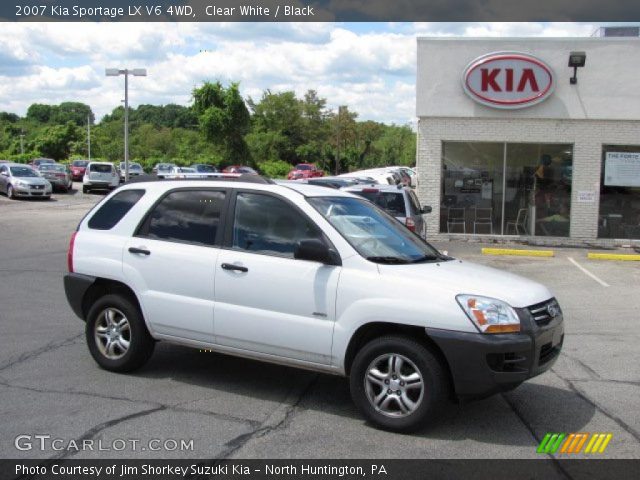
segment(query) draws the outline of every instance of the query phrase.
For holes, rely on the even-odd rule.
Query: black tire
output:
[[[90,192],[89,188],[83,185],[82,190],[83,193],[86,194]]]
[[[410,432],[426,427],[448,403],[449,393],[449,385],[447,372],[438,359],[426,346],[408,337],[397,335],[389,335],[372,340],[359,350],[353,361],[350,376],[350,388],[353,401],[366,418],[377,427],[387,430],[398,432]],[[420,398],[411,398],[417,405],[414,410],[401,416],[399,399],[388,403],[395,403],[398,407],[397,417],[395,412],[383,413],[375,408],[368,396],[366,383],[367,373],[370,367],[375,360],[383,358],[382,363],[386,362],[386,355],[399,355],[409,360],[412,365],[405,362],[405,368],[415,368],[422,377],[422,392]],[[407,387],[400,387],[396,388],[406,388],[407,395],[416,395],[415,390],[409,391]],[[388,387],[383,385],[379,393],[384,397],[382,390]],[[400,397],[394,394],[390,396]],[[373,390],[374,395],[378,393]]]
[[[154,350],[155,342],[148,331],[141,313],[136,305],[129,297],[119,294],[109,294],[100,298],[91,306],[87,318],[85,333],[87,343],[90,353],[99,366],[107,370],[117,372],[130,372],[143,366],[150,358]],[[129,346],[125,353],[120,358],[114,359],[110,358],[103,353],[97,342],[96,335],[96,325],[105,320],[104,314],[108,310],[116,310],[124,315],[129,325]]]

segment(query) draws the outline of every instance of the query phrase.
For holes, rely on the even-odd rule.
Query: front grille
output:
[[[562,312],[558,303],[555,298],[553,298],[547,301],[527,307],[534,320],[537,325],[542,326],[549,324],[555,317],[562,315]]]
[[[32,185],[31,188],[33,190],[40,190],[44,189],[44,185]]]

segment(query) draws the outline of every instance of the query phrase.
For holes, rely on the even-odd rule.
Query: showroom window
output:
[[[598,233],[598,238],[627,239],[640,239],[640,146],[630,146],[604,145],[602,155]]]
[[[573,149],[571,144],[541,144],[478,142],[443,142],[443,172],[440,232],[448,233],[569,237],[569,228]]]

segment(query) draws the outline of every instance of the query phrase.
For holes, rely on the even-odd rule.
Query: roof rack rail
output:
[[[214,175],[198,176],[197,175],[180,178],[158,178],[157,176],[143,175],[132,177],[129,180],[126,184],[146,182],[154,182],[159,181],[174,182],[194,180],[201,181],[230,181],[263,184],[276,184],[271,178],[248,173],[236,174],[228,173]]]

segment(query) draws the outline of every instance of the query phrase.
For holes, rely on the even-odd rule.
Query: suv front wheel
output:
[[[425,426],[448,401],[448,385],[446,373],[440,362],[432,352],[422,344],[407,337],[394,335],[377,338],[366,344],[357,354],[353,362],[350,375],[350,387],[353,401],[367,418],[376,425],[384,429],[400,432],[414,431]]]
[[[126,296],[118,294],[109,294],[98,299],[92,306],[87,317],[85,334],[89,350],[95,361],[104,369],[117,372],[126,372],[134,370],[144,365],[153,353],[155,343],[147,329],[139,309]]]

